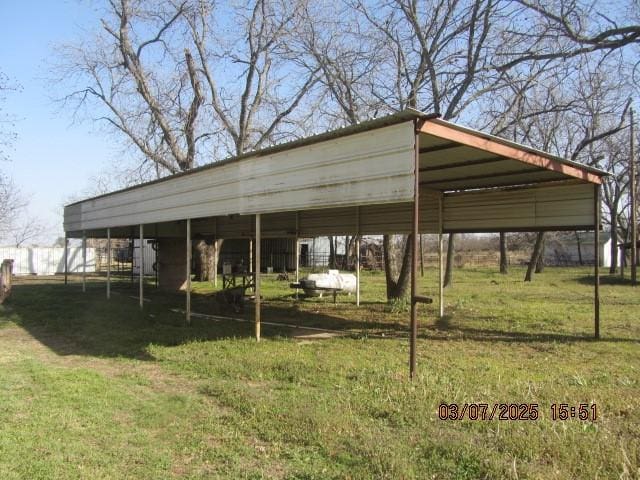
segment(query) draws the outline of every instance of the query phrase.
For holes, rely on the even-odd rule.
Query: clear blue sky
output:
[[[12,177],[23,191],[31,196],[30,213],[54,227],[49,235],[52,241],[59,235],[63,235],[61,207],[68,197],[78,194],[89,187],[89,178],[102,170],[119,151],[110,147],[108,139],[91,123],[73,124],[69,112],[57,112],[58,108],[50,99],[64,92],[54,92],[46,79],[56,44],[69,42],[78,37],[83,27],[95,27],[98,17],[89,2],[74,0],[0,0],[0,69],[12,80],[23,86],[21,91],[9,94],[3,110],[17,118],[15,129],[18,137],[13,149],[9,151],[11,162],[0,162],[0,169]]]

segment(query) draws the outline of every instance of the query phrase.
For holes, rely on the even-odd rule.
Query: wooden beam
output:
[[[497,140],[463,131],[433,120],[425,120],[422,125],[420,131],[426,134],[449,140],[470,147],[523,162],[538,167],[557,172],[592,183],[601,184],[601,179],[599,175],[562,162],[558,160],[502,143]]]
[[[192,256],[191,233],[191,220],[189,217],[186,221],[186,289],[186,320],[187,324],[191,324],[191,270]]]
[[[261,287],[260,283],[261,255],[261,214],[255,214],[255,233],[256,237],[255,244],[255,258],[256,266],[254,275],[255,295],[255,332],[256,340],[260,342],[261,330],[260,326],[261,316]]]

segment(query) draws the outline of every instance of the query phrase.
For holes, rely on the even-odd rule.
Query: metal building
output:
[[[415,110],[406,110],[386,117],[243,155],[137,186],[67,205],[64,214],[64,228],[68,238],[150,236],[159,239],[162,251],[180,252],[187,289],[187,319],[190,314],[190,239],[195,235],[213,238],[255,238],[256,271],[260,271],[260,239],[328,235],[412,234],[412,295],[410,372],[414,372],[418,304],[427,299],[419,294],[416,280],[418,233],[566,230],[599,230],[599,188],[605,172],[454,124]],[[256,338],[260,337],[260,288],[258,275],[255,314]],[[595,336],[599,335],[598,281],[595,283]],[[140,303],[142,307],[142,285],[140,281]]]

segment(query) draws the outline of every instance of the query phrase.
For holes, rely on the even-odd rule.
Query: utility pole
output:
[[[637,224],[637,202],[635,152],[634,125],[633,109],[630,109],[630,163],[629,168],[630,198],[631,216],[630,214],[631,230],[631,275],[632,285],[637,285],[637,243],[638,239]]]

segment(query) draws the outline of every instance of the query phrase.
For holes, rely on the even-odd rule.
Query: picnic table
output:
[[[250,288],[255,290],[255,272],[239,272],[237,273],[224,273],[222,277],[223,279],[223,289],[232,288],[232,287],[241,286],[245,288],[245,289]]]

